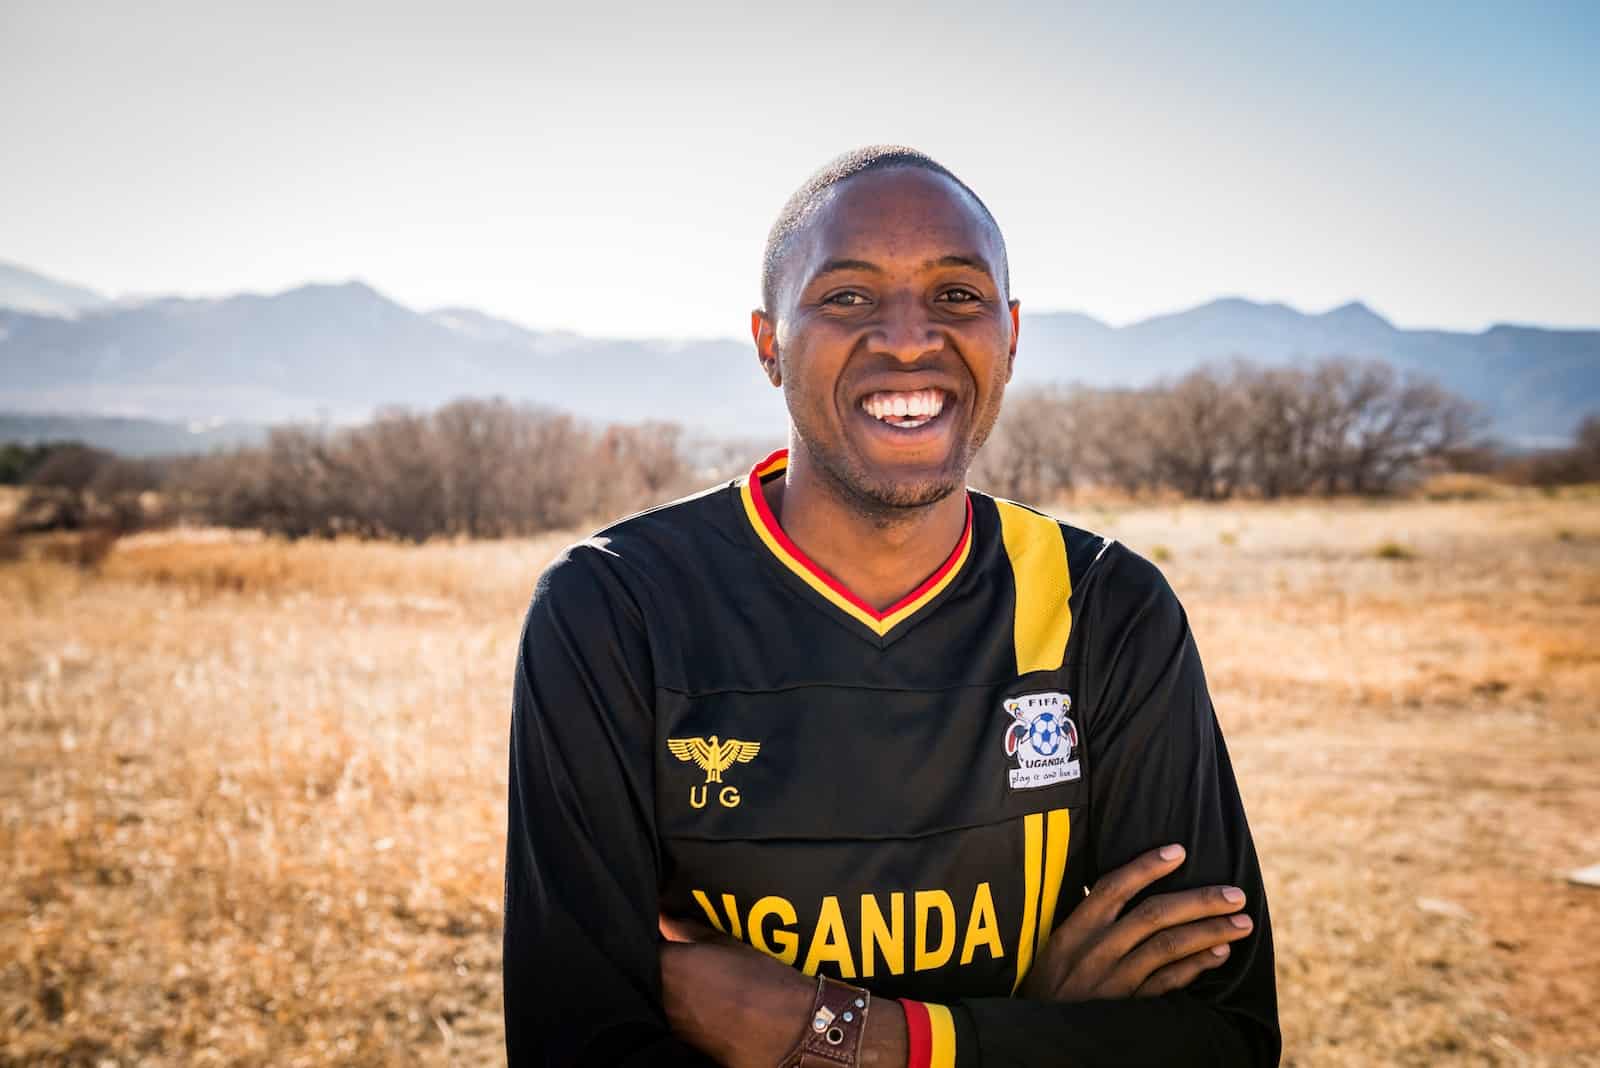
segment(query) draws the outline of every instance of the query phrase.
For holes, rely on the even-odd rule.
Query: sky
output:
[[[943,3],[888,4],[338,3],[91,3],[0,0],[0,258],[115,295],[167,293],[208,296],[359,278],[416,309],[466,305],[537,327],[625,337],[746,337],[765,232],[790,191],[837,152],[878,141],[910,144],[938,158],[981,194],[1001,223],[1009,245],[1014,294],[1027,310],[1078,310],[1118,325],[1231,294],[1319,311],[1359,298],[1401,326],[1478,330],[1499,321],[1572,326],[1600,325],[1600,3],[1081,4]]]

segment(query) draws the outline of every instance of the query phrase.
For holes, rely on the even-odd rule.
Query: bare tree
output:
[[[595,469],[607,472],[607,477],[598,487],[597,506],[606,513],[624,513],[639,509],[641,502],[658,503],[688,489],[689,465],[684,455],[682,427],[672,423],[652,422],[636,425],[612,425],[599,436],[591,463]]]
[[[1249,363],[1236,367],[1236,378],[1244,411],[1242,431],[1240,437],[1242,482],[1267,499],[1306,492],[1313,478],[1319,409],[1323,407],[1311,390],[1306,370],[1295,367],[1262,368]]]
[[[119,461],[114,453],[80,444],[67,444],[50,452],[29,474],[26,481],[30,486],[47,487],[78,492],[87,491],[104,472]]]
[[[516,424],[524,415],[502,398],[490,400],[460,399],[436,411],[432,420],[433,454],[440,469],[441,490],[449,531],[474,537],[486,537],[513,531],[502,491],[505,469],[518,461],[512,451],[517,437]]]
[[[1466,445],[1482,431],[1482,417],[1471,404],[1431,380],[1417,375],[1402,376],[1391,364],[1334,358],[1318,364],[1311,383],[1321,406],[1314,465],[1326,491],[1370,494],[1387,493],[1425,461]]]
[[[1205,366],[1186,375],[1170,386],[1152,391],[1151,401],[1154,417],[1147,426],[1153,436],[1155,473],[1160,481],[1173,486],[1187,496],[1209,500],[1225,499],[1233,494],[1240,479],[1248,429],[1246,421],[1247,411],[1237,382],[1241,374]]]
[[[1047,388],[1020,391],[1007,400],[1003,413],[977,457],[970,476],[973,483],[1001,496],[1020,500],[1045,501],[1073,488],[1073,468],[1078,458],[1075,448],[1074,408],[1064,390]]]
[[[1575,436],[1575,449],[1582,455],[1600,465],[1600,413],[1594,413],[1587,416],[1581,423]]]
[[[1581,423],[1569,448],[1549,449],[1519,458],[1504,465],[1504,473],[1515,480],[1545,487],[1600,481],[1600,412],[1587,416]]]

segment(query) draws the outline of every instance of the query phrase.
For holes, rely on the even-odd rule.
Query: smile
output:
[[[861,400],[861,408],[871,417],[897,429],[910,430],[923,426],[940,415],[946,402],[946,393],[938,389],[922,389],[914,391],[881,391],[870,394]]]

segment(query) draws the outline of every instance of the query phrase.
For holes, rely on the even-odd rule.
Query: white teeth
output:
[[[872,394],[862,400],[862,407],[870,415],[880,420],[893,420],[892,425],[906,429],[920,426],[941,413],[946,394],[935,388],[914,391],[885,391]]]

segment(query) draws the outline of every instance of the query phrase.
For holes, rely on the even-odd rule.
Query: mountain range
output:
[[[17,413],[136,416],[181,425],[184,448],[207,448],[223,424],[360,419],[384,404],[428,408],[456,397],[498,395],[564,409],[601,422],[673,419],[706,434],[769,437],[786,420],[780,396],[760,375],[749,343],[730,340],[622,340],[536,330],[464,307],[418,312],[359,282],[305,285],[272,295],[242,294],[216,299],[158,298],[112,301],[86,288],[0,263],[0,408]],[[1076,312],[1024,313],[1014,385],[1078,382],[1094,386],[1140,386],[1214,360],[1244,357],[1267,363],[1304,362],[1331,355],[1378,358],[1433,377],[1482,406],[1496,435],[1518,444],[1564,441],[1586,414],[1600,410],[1600,330],[1560,330],[1504,324],[1477,333],[1399,329],[1360,302],[1311,315],[1282,304],[1224,298],[1181,312],[1117,327]]]

